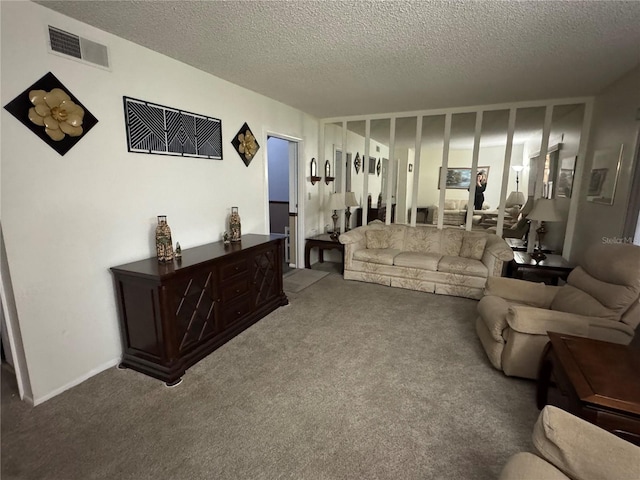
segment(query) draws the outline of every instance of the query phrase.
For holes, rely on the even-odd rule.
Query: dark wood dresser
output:
[[[122,367],[127,367],[164,381],[169,385],[177,384],[186,370],[226,342],[280,306],[289,304],[283,290],[282,273],[284,236],[270,235],[244,235],[241,241],[226,246],[220,242],[183,250],[181,259],[161,265],[155,257],[111,268],[114,275],[123,345]]]

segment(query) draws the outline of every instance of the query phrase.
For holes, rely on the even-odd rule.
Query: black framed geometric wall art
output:
[[[98,122],[96,118],[70,91],[53,73],[48,72],[5,106],[4,108],[36,135],[62,156],[64,155],[84,137]]]
[[[138,153],[156,154],[222,160],[222,123],[220,119],[181,110],[129,97],[123,96],[128,151]]]

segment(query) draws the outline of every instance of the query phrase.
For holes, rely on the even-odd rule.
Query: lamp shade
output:
[[[525,198],[523,193],[521,192],[512,191],[509,195],[506,201],[506,207],[512,207],[516,205],[523,205],[525,202]]]
[[[525,167],[521,165],[513,165],[511,168],[518,173],[522,171]]]
[[[556,207],[554,199],[548,199],[540,198],[535,201],[533,209],[527,216],[528,219],[533,220],[550,222],[561,221],[562,218]]]
[[[346,192],[345,201],[345,206],[348,207],[354,207],[359,206],[359,204],[357,200],[354,192]]]
[[[344,193],[332,193],[329,197],[329,206],[330,210],[340,210],[345,209],[345,197]]]

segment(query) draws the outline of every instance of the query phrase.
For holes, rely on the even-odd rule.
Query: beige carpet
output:
[[[166,480],[306,479],[313,480],[354,479],[462,479],[495,480],[510,454],[531,449],[531,431],[537,415],[534,382],[509,378],[491,367],[473,330],[477,301],[342,280],[341,276],[332,273],[300,292],[289,294],[290,304],[274,312],[188,370],[181,384],[174,388],[131,370],[110,369],[33,409],[18,400],[14,382],[2,373],[1,480],[161,479]]]
[[[329,274],[330,272],[307,269],[295,269],[284,275],[283,282],[283,288],[286,293],[298,293],[313,284],[320,280]]]

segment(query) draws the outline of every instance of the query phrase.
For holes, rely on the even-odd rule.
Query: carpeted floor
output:
[[[328,275],[329,272],[307,269],[294,269],[283,276],[283,288],[286,294],[294,293],[298,293]]]
[[[510,454],[530,449],[531,430],[537,416],[533,382],[506,377],[490,366],[473,329],[477,301],[343,280],[333,273],[300,292],[289,294],[290,305],[280,308],[190,369],[179,386],[169,389],[160,382],[130,370],[110,369],[33,409],[19,400],[7,374],[2,378],[2,479],[84,480],[89,479],[406,479],[495,479]]]

